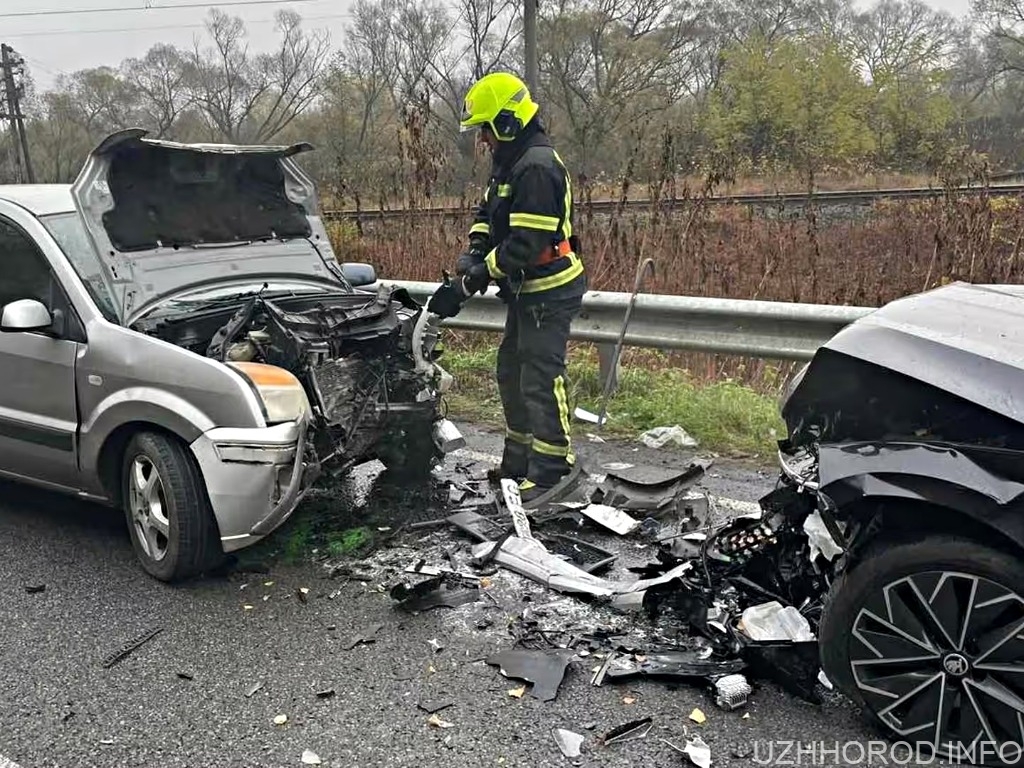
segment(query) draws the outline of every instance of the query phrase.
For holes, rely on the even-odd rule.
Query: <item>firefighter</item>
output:
[[[518,479],[523,505],[534,506],[579,475],[570,437],[569,393],[566,378],[566,354],[571,322],[580,312],[587,279],[572,224],[573,200],[570,176],[537,116],[538,108],[523,81],[511,73],[495,72],[480,79],[467,91],[460,125],[462,132],[477,130],[492,154],[491,176],[469,232],[468,249],[457,259],[455,280],[439,289],[431,299],[427,309],[444,317],[454,316],[475,292],[485,293],[492,279],[499,287],[498,296],[508,306],[504,334],[498,351],[496,375],[507,429],[498,477]]]

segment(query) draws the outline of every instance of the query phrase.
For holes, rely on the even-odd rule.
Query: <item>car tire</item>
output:
[[[1024,737],[1024,562],[1021,558],[965,538],[934,536],[911,542],[878,546],[832,584],[819,631],[822,667],[829,680],[894,737],[921,750],[920,756],[933,760],[948,759],[988,765],[1023,764],[1018,750]]]
[[[218,532],[207,498],[199,468],[182,443],[172,437],[154,432],[141,432],[131,438],[125,450],[122,469],[122,500],[133,548],[144,569],[153,577],[164,582],[173,582],[191,577],[217,565],[224,558]]]

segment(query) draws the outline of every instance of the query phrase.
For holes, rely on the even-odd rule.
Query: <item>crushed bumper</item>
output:
[[[319,467],[307,449],[308,422],[304,419],[270,427],[249,429],[215,428],[205,433],[192,443],[191,449],[201,469],[214,515],[220,529],[222,546],[225,552],[235,551],[251,545],[277,528],[289,518],[319,474]]]

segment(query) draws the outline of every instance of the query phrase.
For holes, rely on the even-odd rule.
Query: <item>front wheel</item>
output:
[[[886,546],[867,557],[834,582],[821,624],[820,639],[822,665],[828,678],[900,740],[925,751],[931,757],[989,765],[1022,764],[1024,743],[1024,560],[963,538],[936,536],[916,542]]]
[[[209,506],[198,467],[183,445],[173,438],[154,432],[137,433],[129,442],[124,455],[122,478],[122,498],[134,550],[144,569],[156,579],[167,582],[188,578],[216,565],[223,555],[215,522]]]

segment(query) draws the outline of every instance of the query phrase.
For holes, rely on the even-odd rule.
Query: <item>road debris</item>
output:
[[[370,644],[376,642],[376,635],[384,628],[384,624],[374,624],[362,630],[343,642],[342,646],[344,650],[351,650],[361,644]]]
[[[521,687],[508,690],[508,696],[516,698],[522,698],[526,691],[526,686],[521,686]]]
[[[695,736],[689,740],[683,749],[664,739],[660,740],[676,751],[689,757],[692,763],[700,768],[710,768],[711,762],[711,755],[710,748],[703,740],[700,736]]]
[[[264,683],[261,681],[252,684],[246,689],[245,694],[246,698],[251,698],[253,695],[264,687]]]
[[[180,679],[190,681],[194,680],[194,676],[191,673],[182,671],[177,671],[176,676]]]
[[[631,721],[616,727],[603,736],[601,740],[604,745],[609,745],[642,739],[647,736],[653,726],[653,718],[647,717],[642,719]]]
[[[669,445],[685,448],[698,446],[699,442],[678,425],[669,427],[665,426],[653,428],[643,433],[640,438],[642,443],[649,448],[661,449]]]
[[[441,607],[455,608],[468,603],[480,601],[479,584],[473,579],[449,572],[441,572],[411,586],[403,581],[395,584],[390,591],[390,596],[397,601],[400,608],[408,613],[418,613]]]
[[[427,721],[430,726],[443,729],[451,728],[455,727],[453,723],[445,721],[436,714],[432,714],[428,721]]]
[[[580,757],[582,744],[584,743],[585,737],[565,729],[557,728],[552,731],[557,745],[565,757],[570,758]]]
[[[573,652],[564,650],[542,651],[507,650],[486,658],[487,665],[497,666],[503,676],[532,683],[531,696],[542,701],[555,700]]]
[[[320,757],[315,753],[307,749],[302,753],[301,760],[302,763],[308,765],[320,765],[322,762]]]
[[[163,627],[156,627],[142,633],[125,643],[117,650],[108,655],[102,662],[102,667],[109,669],[122,660],[142,645],[158,635],[163,631]]]
[[[689,716],[691,720],[699,724],[705,723],[707,718],[704,714],[699,708],[695,708]]]
[[[439,700],[429,700],[421,701],[417,704],[418,708],[429,714],[434,714],[454,706],[455,702],[451,700],[443,699]]]
[[[288,716],[284,714],[280,714],[273,718],[273,723],[278,726],[284,726],[288,721]]]
[[[321,699],[325,699],[334,697],[337,694],[333,688],[329,688],[316,691],[315,696]]]
[[[734,710],[746,704],[747,698],[752,691],[751,687],[745,677],[740,674],[729,674],[714,680],[716,706],[729,711]]]
[[[46,589],[46,585],[41,583],[37,584],[26,584],[24,588],[27,594],[38,594],[44,592]]]
[[[601,504],[590,504],[579,511],[588,518],[621,536],[626,536],[632,533],[640,526],[640,522],[634,519],[627,514],[614,507]]]

